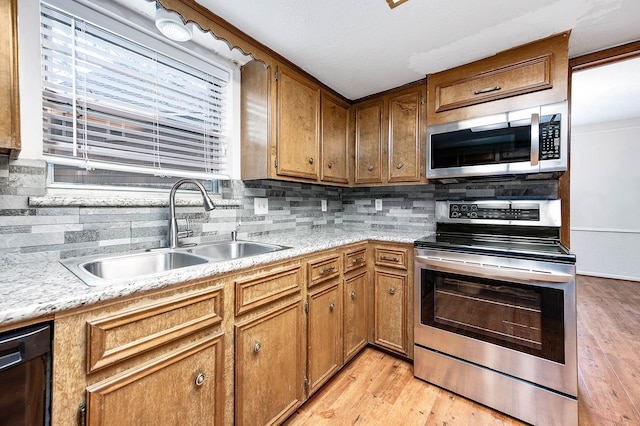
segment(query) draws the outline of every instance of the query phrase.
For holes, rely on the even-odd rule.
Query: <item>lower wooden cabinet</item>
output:
[[[235,425],[263,425],[279,423],[292,413],[304,400],[304,369],[303,357],[304,345],[302,321],[302,300],[298,299],[290,303],[272,310],[248,321],[236,325],[235,353]]]
[[[310,294],[308,298],[308,342],[307,363],[308,395],[312,394],[334,374],[342,367],[342,302],[341,287],[337,281],[328,287]]]
[[[222,425],[224,412],[223,363],[223,346],[222,333],[196,342],[178,350],[92,385],[87,388],[87,424],[104,426],[173,425]]]
[[[407,300],[406,300],[408,288],[407,275],[402,273],[375,270],[375,344],[402,354],[407,354]]]
[[[366,269],[358,273],[345,279],[343,295],[344,303],[344,324],[343,328],[344,332],[344,360],[346,361],[359,352],[367,343],[367,290],[369,286],[369,273]]]

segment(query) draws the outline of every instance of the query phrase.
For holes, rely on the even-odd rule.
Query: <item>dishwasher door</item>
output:
[[[7,332],[0,334],[0,426],[11,425],[50,425],[51,345],[51,328],[49,324],[41,324]]]

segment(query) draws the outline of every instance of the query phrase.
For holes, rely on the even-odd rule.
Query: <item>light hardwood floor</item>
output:
[[[288,426],[313,425],[448,425],[523,425],[519,421],[413,377],[413,368],[411,364],[371,348],[366,348],[323,388],[284,423]],[[578,276],[577,282],[579,392],[579,425],[640,425],[640,283],[635,282]]]

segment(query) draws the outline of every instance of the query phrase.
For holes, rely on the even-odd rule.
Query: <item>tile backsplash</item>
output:
[[[557,198],[557,182],[553,180],[443,185],[423,185],[344,188],[302,183],[266,180],[250,181],[231,180],[221,182],[221,196],[224,202],[211,212],[206,212],[198,205],[178,206],[176,211],[180,226],[188,226],[194,233],[186,242],[207,242],[230,238],[230,231],[237,231],[239,238],[250,238],[256,235],[304,229],[321,229],[370,230],[390,232],[431,232],[435,229],[434,212],[436,199],[453,198]],[[106,207],[95,203],[30,203],[29,198],[46,196],[46,167],[43,161],[24,160],[10,161],[7,156],[0,155],[0,259],[21,262],[58,259],[95,254],[114,253],[165,246],[169,212],[166,204],[131,202],[124,198],[121,206],[113,200]],[[267,198],[269,211],[267,215],[254,215],[253,202],[256,197]],[[91,194],[77,190],[77,198],[89,198]],[[327,201],[327,211],[321,211],[322,199]],[[376,210],[376,200],[381,200],[381,210]]]

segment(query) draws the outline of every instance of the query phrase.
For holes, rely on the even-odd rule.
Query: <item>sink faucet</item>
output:
[[[175,212],[175,195],[178,188],[186,183],[194,184],[200,191],[203,197],[204,210],[209,211],[213,210],[215,206],[201,183],[193,179],[181,179],[176,182],[171,189],[169,197],[170,199],[170,213],[168,235],[168,245],[170,249],[174,249],[178,247],[178,227]]]

